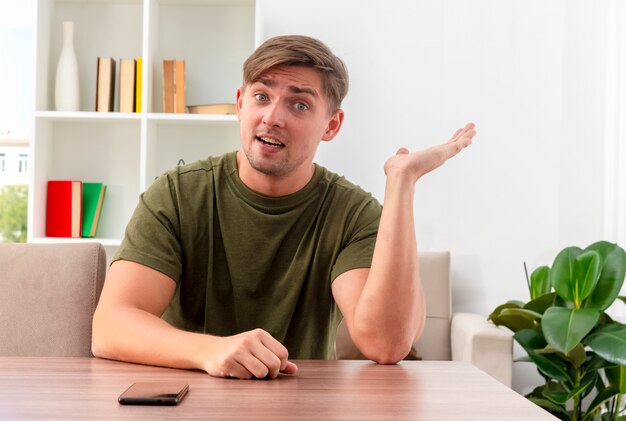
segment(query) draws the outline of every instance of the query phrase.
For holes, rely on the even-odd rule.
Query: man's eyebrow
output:
[[[290,86],[290,91],[294,93],[300,94],[301,93],[310,95],[314,97],[317,97],[318,95],[317,91],[311,88],[302,87],[294,86]]]
[[[306,87],[301,87],[293,85],[288,88],[293,93],[299,94],[301,93],[310,95],[314,97],[318,97],[319,96],[318,92],[314,89]],[[276,82],[272,79],[266,78],[262,78],[257,81],[266,86],[271,87],[275,86]]]

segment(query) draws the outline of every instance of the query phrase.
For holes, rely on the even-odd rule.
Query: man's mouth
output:
[[[284,144],[277,140],[273,138],[269,137],[263,137],[257,136],[256,139],[266,145],[276,148],[284,148],[285,146]]]

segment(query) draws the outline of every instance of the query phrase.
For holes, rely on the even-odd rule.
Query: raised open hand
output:
[[[456,155],[462,150],[471,144],[476,132],[474,123],[467,123],[464,127],[457,130],[448,142],[422,150],[411,153],[405,148],[400,148],[397,153],[386,161],[384,168],[387,176],[398,175],[404,175],[409,177],[414,182],[424,175],[444,164],[449,159]]]

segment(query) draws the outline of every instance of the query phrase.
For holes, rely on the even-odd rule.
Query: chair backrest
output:
[[[93,314],[103,286],[106,269],[106,257],[104,249],[100,243],[81,243],[77,244],[0,244],[0,356],[91,356],[91,328]]]
[[[420,275],[426,300],[426,324],[421,338],[413,344],[413,348],[407,359],[442,360],[451,360],[450,329],[452,315],[451,306],[450,273],[450,252],[419,252]],[[352,342],[343,320],[338,328],[336,342],[336,353],[338,359],[363,359],[364,357]]]

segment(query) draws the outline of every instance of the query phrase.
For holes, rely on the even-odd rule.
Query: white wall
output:
[[[351,89],[344,106],[347,115],[343,132],[332,142],[320,148],[317,161],[356,182],[382,200],[384,184],[383,163],[400,145],[415,150],[446,140],[456,128],[471,120],[477,124],[478,134],[472,147],[437,171],[418,181],[415,208],[418,242],[422,250],[452,250],[454,310],[487,314],[498,304],[509,299],[528,299],[522,262],[527,261],[530,270],[542,264],[549,264],[560,249],[570,245],[585,246],[605,236],[605,129],[608,2],[573,0],[470,0],[395,0],[374,2],[323,0],[296,2],[285,0],[257,0],[260,37],[265,39],[278,34],[299,33],[319,37],[346,61],[351,77]],[[525,391],[535,380],[529,367],[516,367],[515,389]]]

